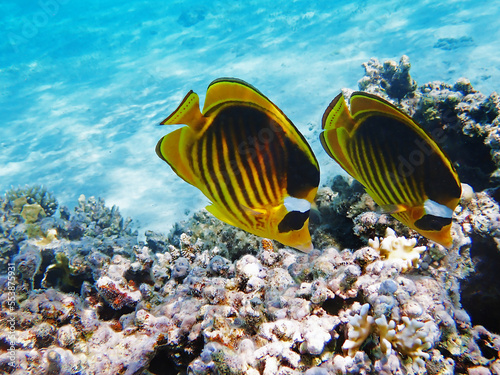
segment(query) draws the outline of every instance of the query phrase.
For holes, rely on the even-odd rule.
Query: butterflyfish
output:
[[[390,103],[376,96],[362,92],[354,92],[350,98],[349,109],[343,95],[339,94],[329,105],[323,116],[322,123],[323,130],[320,139],[324,149],[343,169],[364,186],[367,192],[383,210],[427,238],[448,248],[452,246],[451,229],[453,212],[459,201],[461,193],[461,186],[457,172],[449,159],[440,147],[422,127],[409,116]]]
[[[156,153],[163,160],[168,163],[176,174],[190,184],[198,188],[212,203],[205,208],[220,220],[258,236],[276,240],[287,246],[293,247],[305,252],[310,251],[313,247],[308,227],[310,210],[319,185],[319,165],[308,143],[282,111],[257,89],[242,80],[230,78],[221,78],[212,82],[208,87],[202,112],[200,112],[198,95],[192,91],[187,94],[177,109],[160,124],[165,125],[182,124],[186,125],[164,136],[157,144]]]

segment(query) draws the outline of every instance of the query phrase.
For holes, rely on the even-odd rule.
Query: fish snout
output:
[[[303,252],[308,253],[314,249],[314,247],[312,243],[312,241],[307,242],[307,243],[295,246],[293,247]]]

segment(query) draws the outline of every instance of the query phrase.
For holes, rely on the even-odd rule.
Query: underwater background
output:
[[[500,35],[500,8],[496,1],[261,1],[97,1],[77,2],[73,0],[0,1],[0,291],[0,374],[194,374],[281,375],[394,374],[500,374],[500,193]],[[175,110],[189,89],[197,92],[203,104],[208,84],[219,77],[237,77],[255,86],[288,116],[312,147],[320,165],[321,179],[315,202],[318,216],[310,225],[314,250],[306,254],[221,222],[202,209],[209,203],[200,191],[179,178],[154,152],[159,139],[178,127],[157,125]],[[327,155],[320,142],[321,119],[331,100],[342,91],[362,90],[380,96],[412,116],[429,132],[440,130],[439,141],[464,182],[461,200],[454,212],[451,232],[454,244],[448,249],[425,238],[377,208],[372,198]]]
[[[356,88],[363,71],[361,64],[372,58],[397,60],[404,54],[409,56],[412,66],[412,77],[418,82],[442,81],[453,83],[460,77],[467,77],[476,89],[487,95],[496,90],[499,79],[500,39],[498,24],[500,10],[494,1],[346,1],[338,3],[327,1],[258,1],[236,2],[217,1],[209,5],[202,1],[137,2],[49,0],[45,1],[1,1],[2,36],[0,43],[0,106],[2,114],[0,168],[0,190],[36,183],[44,185],[56,194],[61,202],[73,208],[80,194],[99,196],[111,205],[116,204],[126,216],[131,216],[144,229],[168,230],[174,222],[205,205],[207,201],[196,188],[186,185],[153,153],[157,140],[172,129],[156,125],[173,111],[191,88],[203,98],[207,85],[218,77],[237,77],[254,85],[282,109],[309,141],[320,162],[323,182],[340,170],[322,150],[318,140],[321,118],[326,107],[342,88]]]

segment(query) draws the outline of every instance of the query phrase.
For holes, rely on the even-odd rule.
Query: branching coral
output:
[[[396,323],[392,320],[387,322],[385,315],[382,315],[381,317],[375,320],[377,326],[379,331],[380,341],[380,347],[382,351],[385,355],[390,355],[392,352],[392,343],[396,335],[396,329],[395,331]]]
[[[101,235],[107,236],[127,234],[132,234],[133,232],[131,226],[132,219],[128,218],[124,220],[120,214],[119,210],[115,205],[111,209],[106,206],[104,200],[100,198],[91,197],[87,198],[83,195],[81,195],[78,200],[79,205],[75,208],[75,212],[72,219],[80,221],[86,226],[84,229],[84,236],[88,236],[91,237]]]
[[[402,266],[402,271],[405,272],[412,267],[417,267],[420,256],[421,253],[426,250],[426,246],[420,246],[416,247],[416,238],[408,239],[404,237],[397,237],[395,231],[388,227],[386,230],[385,238],[376,238],[372,240],[369,240],[369,246],[378,251],[383,258],[390,260],[399,260],[403,261]]]
[[[368,315],[368,311],[370,307],[369,303],[362,305],[360,313],[351,318],[350,323],[351,327],[349,328],[348,335],[348,339],[344,343],[342,347],[343,350],[347,350],[349,356],[353,357],[370,334],[372,330],[372,326],[374,321],[373,317]]]
[[[16,205],[16,201],[19,202],[25,199],[25,203],[32,205],[37,204],[43,209],[44,213],[48,216],[52,216],[56,212],[58,205],[58,203],[52,193],[48,192],[46,188],[40,185],[35,185],[33,186],[28,186],[21,188],[12,189],[6,192],[6,199],[14,206]]]
[[[416,372],[421,368],[425,368],[425,361],[431,356],[423,351],[432,348],[432,340],[429,336],[424,323],[407,317],[402,317],[403,324],[397,325],[394,320],[387,322],[386,317],[383,316],[375,320],[372,316],[368,315],[370,304],[364,304],[361,309],[360,313],[351,318],[348,334],[348,338],[342,347],[345,350],[347,350],[350,357],[354,357],[357,352],[368,337],[373,331],[377,331],[379,336],[380,344],[380,349],[384,355],[389,356],[394,348],[400,354],[410,357],[413,362],[413,367]]]
[[[397,326],[397,332],[394,338],[393,344],[399,353],[409,356],[413,361],[413,367],[416,372],[419,367],[425,367],[425,360],[429,359],[429,354],[422,351],[432,348],[431,340],[428,336],[428,332],[424,329],[425,325],[424,323],[407,317],[402,317],[403,324]]]

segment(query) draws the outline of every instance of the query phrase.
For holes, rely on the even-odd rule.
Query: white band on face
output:
[[[293,211],[297,211],[303,213],[304,213],[310,210],[311,206],[310,202],[304,199],[294,198],[296,197],[287,196],[284,201],[284,204],[286,208],[289,212]]]
[[[424,202],[424,207],[426,214],[439,217],[446,218],[452,218],[453,212],[449,207],[440,204],[432,200],[428,199]]]

